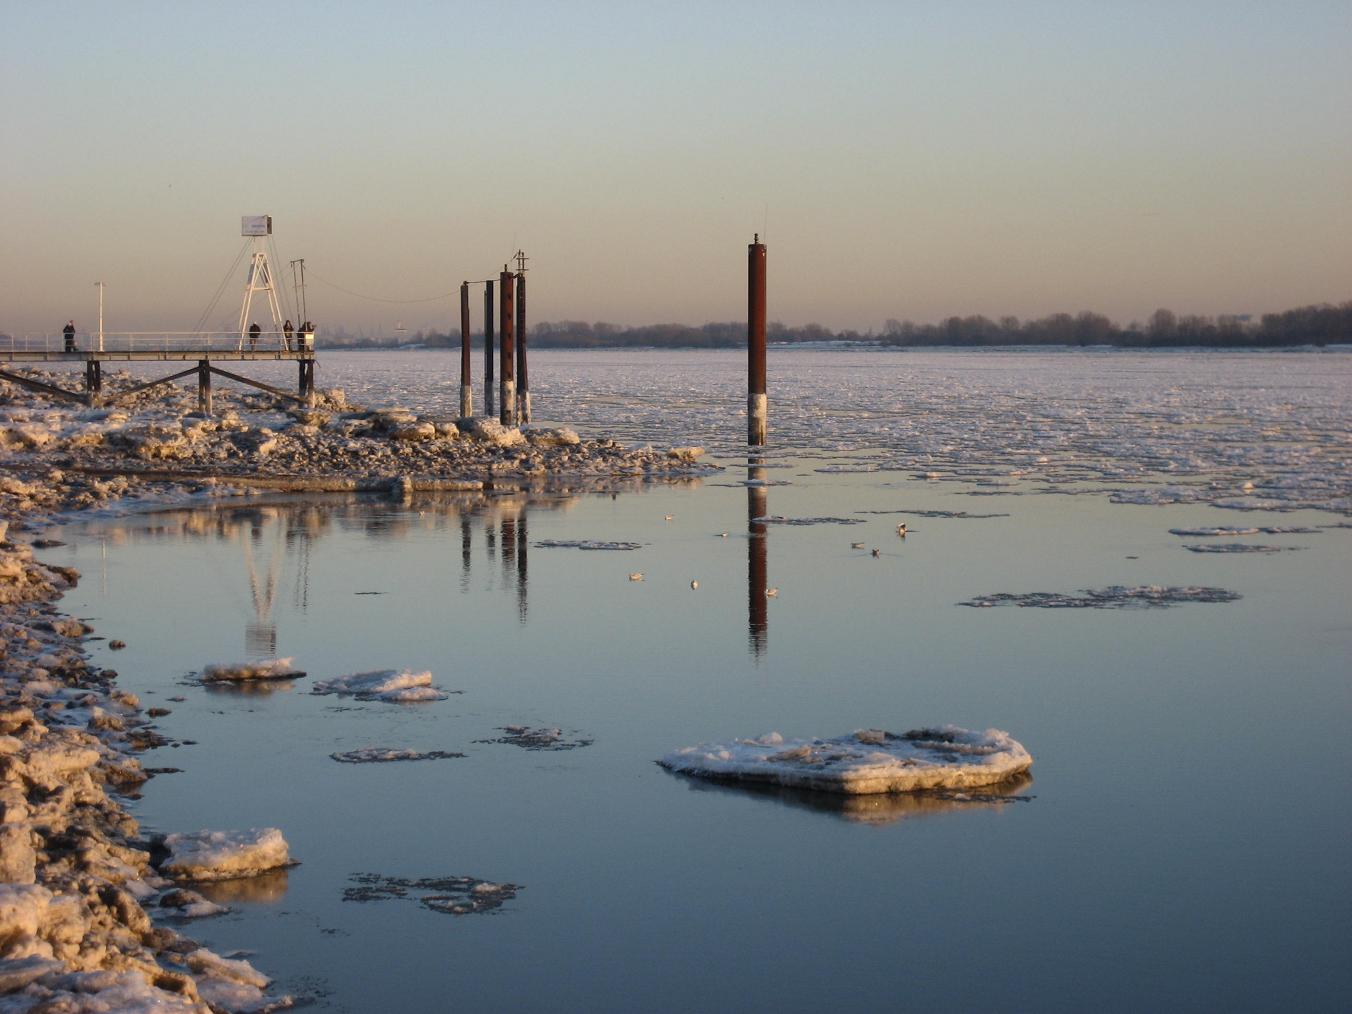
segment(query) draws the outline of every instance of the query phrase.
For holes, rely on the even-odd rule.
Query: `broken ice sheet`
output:
[[[366,873],[353,875],[348,879],[358,886],[344,889],[343,901],[366,902],[396,899],[416,900],[425,907],[444,914],[463,915],[493,912],[515,897],[522,886],[508,883],[497,883],[467,876],[419,879],[415,880]]]
[[[1225,554],[1267,554],[1288,551],[1298,551],[1304,547],[1290,547],[1230,542],[1217,544],[1190,544],[1183,547],[1189,551],[1196,553]]]
[[[354,750],[329,754],[333,760],[345,763],[380,763],[406,761],[462,758],[466,755],[458,752],[436,751],[420,751],[409,749],[378,747],[367,747]]]
[[[591,745],[595,740],[588,738],[565,739],[562,729],[546,727],[535,728],[522,725],[510,725],[498,728],[504,735],[500,737],[473,741],[476,743],[512,745],[531,750],[563,751]]]
[[[178,880],[208,881],[250,876],[294,864],[290,857],[288,845],[278,828],[256,828],[243,831],[204,831],[169,834],[163,839],[163,846],[168,854],[159,867],[162,874]]]
[[[432,677],[430,671],[391,670],[379,670],[346,675],[315,683],[311,692],[316,695],[334,694],[340,696],[352,696],[359,700],[407,703],[445,700],[448,694],[432,686]]]
[[[1316,534],[1319,529],[1304,527],[1202,527],[1198,528],[1183,528],[1169,529],[1169,533],[1181,537],[1222,537],[1264,534]]]
[[[1026,749],[1007,733],[994,729],[974,731],[951,725],[896,733],[870,728],[830,739],[787,740],[776,732],[756,739],[739,739],[723,743],[706,743],[673,751],[656,762],[674,772],[725,781],[755,782],[844,794],[896,793],[938,789],[960,790],[995,785],[1027,771],[1034,761]]]
[[[633,551],[641,548],[641,544],[632,542],[611,542],[595,540],[555,540],[551,539],[538,541],[533,544],[534,548],[546,549],[551,548],[572,548],[593,551]]]
[[[776,524],[790,526],[802,526],[831,524],[842,525],[854,525],[866,523],[862,518],[818,517],[789,518],[784,516],[768,515],[752,519],[752,523],[759,524]]]
[[[291,656],[254,662],[234,663],[210,663],[202,669],[201,678],[202,682],[242,682],[258,680],[280,680],[293,679],[306,676],[305,672],[294,668]]]
[[[1165,587],[1153,586],[1112,586],[1102,589],[1083,590],[1080,594],[1050,592],[1002,593],[981,596],[958,603],[958,605],[980,608],[1012,605],[1021,607],[1121,609],[1128,608],[1165,608],[1187,603],[1220,603],[1236,601],[1243,597],[1238,593],[1220,588],[1201,586]]]

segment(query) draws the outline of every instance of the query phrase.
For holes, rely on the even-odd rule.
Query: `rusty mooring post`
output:
[[[459,413],[461,418],[468,418],[472,416],[471,362],[470,331],[469,284],[466,280],[462,284],[460,292],[461,351],[460,368],[460,400]]]
[[[768,413],[766,378],[766,249],[756,233],[754,241],[748,248],[748,340],[749,362],[747,415],[748,419],[748,444],[755,446],[766,444]]]
[[[495,356],[494,343],[494,317],[496,310],[494,303],[494,282],[488,279],[485,283],[484,311],[485,373],[485,414],[491,418],[495,413],[494,377],[495,373],[494,360]]]
[[[198,408],[199,412],[210,415],[212,411],[212,398],[210,365],[208,360],[200,360],[197,368],[198,380]]]
[[[514,277],[504,266],[499,279],[500,290],[500,375],[500,422],[505,426],[516,426],[514,339]]]
[[[101,364],[97,359],[86,360],[85,383],[86,402],[91,406],[96,406],[100,403],[102,391]]]
[[[517,412],[520,423],[531,423],[531,404],[527,366],[526,292],[524,271],[518,271],[516,275],[516,327],[515,331],[516,357]]]

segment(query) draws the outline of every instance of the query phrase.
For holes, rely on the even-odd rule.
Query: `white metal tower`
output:
[[[254,292],[266,291],[268,305],[271,315],[273,336],[280,338],[283,320],[265,247],[267,239],[272,233],[272,218],[267,215],[242,216],[242,236],[253,238],[253,252],[248,271],[239,321],[239,349],[243,350],[251,320],[250,313]]]

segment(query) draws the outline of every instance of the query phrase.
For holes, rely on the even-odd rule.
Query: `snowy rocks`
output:
[[[506,427],[497,420],[489,417],[474,417],[476,418],[461,420],[460,430],[462,434],[472,440],[501,448],[517,447],[526,443],[526,437],[519,429]]]
[[[169,834],[162,842],[169,855],[160,865],[161,872],[177,880],[210,881],[251,876],[291,864],[288,846],[279,828],[265,828],[231,832],[205,830],[193,833]]]
[[[537,447],[546,447],[575,446],[581,443],[581,438],[573,429],[566,427],[557,428],[542,428],[525,431],[525,436],[531,445]]]

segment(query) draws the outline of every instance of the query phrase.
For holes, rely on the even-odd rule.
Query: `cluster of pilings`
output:
[[[495,280],[491,278],[476,282],[461,282],[461,314],[460,415],[467,418],[473,415],[470,339],[471,332],[469,287],[473,284],[484,285],[484,399],[485,415],[495,415],[495,310],[498,323],[498,370],[496,412],[502,425],[517,425],[533,421],[527,368],[525,256],[518,254],[518,270],[512,273],[505,264],[496,282],[498,299],[495,307]]]

